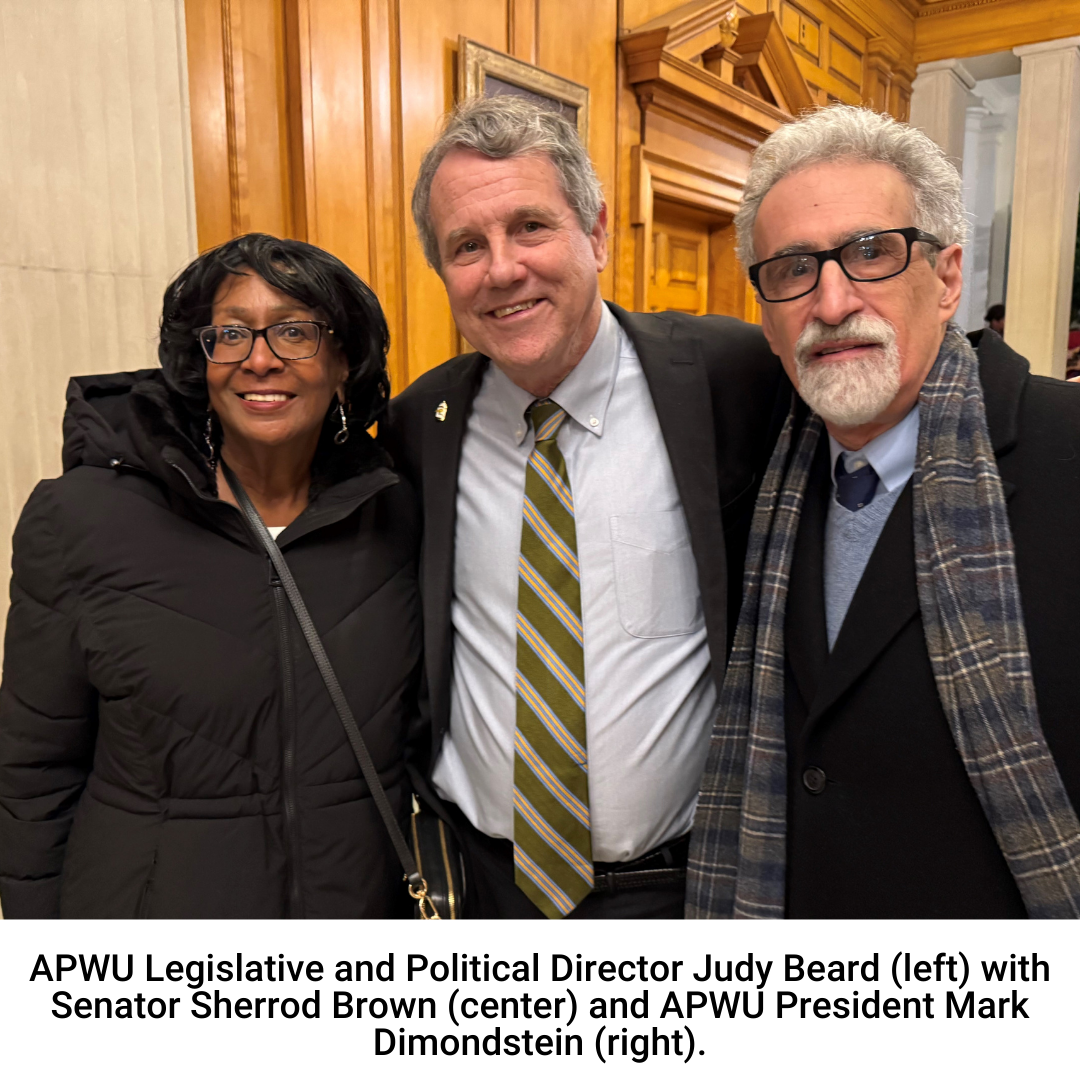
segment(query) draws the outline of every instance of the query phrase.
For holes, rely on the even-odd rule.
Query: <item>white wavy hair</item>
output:
[[[891,165],[901,173],[911,188],[914,202],[914,226],[936,235],[943,245],[966,242],[969,227],[963,204],[961,176],[942,149],[919,129],[868,109],[845,105],[831,105],[806,114],[776,130],[755,152],[735,222],[739,257],[745,268],[757,261],[753,241],[753,230],[762,200],[774,185],[793,172],[820,163],[844,160]]]

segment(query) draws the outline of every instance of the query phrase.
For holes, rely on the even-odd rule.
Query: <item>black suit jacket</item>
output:
[[[823,440],[813,470],[795,550],[785,626],[787,660],[786,715],[789,764],[788,917],[1023,917],[1024,906],[957,753],[934,683],[916,593],[911,483],[899,499],[877,543],[831,654],[827,653],[822,565],[825,514],[831,492],[827,440]],[[1074,806],[1080,807],[1080,667],[1076,655],[1080,594],[1080,387],[1028,374],[1028,364],[993,333],[984,334],[978,353],[989,427],[1007,499],[1041,724]],[[825,772],[824,791],[816,774],[804,776],[811,767]]]
[[[651,393],[688,524],[697,570],[714,673],[720,684],[737,613],[745,548],[756,494],[785,409],[781,368],[758,327],[722,316],[695,317],[678,313],[636,314],[608,305],[634,344]],[[380,439],[393,455],[396,466],[413,482],[421,497],[424,522],[420,577],[424,616],[427,690],[424,722],[431,733],[415,732],[416,770],[425,775],[435,762],[449,724],[452,665],[451,613],[458,469],[469,412],[489,360],[473,352],[453,359],[422,376],[391,402],[388,420],[380,425]],[[435,415],[445,402],[444,420]]]

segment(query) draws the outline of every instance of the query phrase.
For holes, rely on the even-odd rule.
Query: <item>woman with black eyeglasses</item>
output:
[[[259,542],[265,523],[303,596],[397,818],[405,814],[404,743],[418,676],[420,625],[415,564],[419,529],[413,495],[366,432],[385,409],[387,328],[377,299],[345,264],[311,245],[257,234],[237,238],[193,261],[165,292],[158,369],[74,379],[68,391],[63,476],[38,485],[23,513],[14,537],[14,572],[0,705],[0,893],[5,917],[385,917],[406,913],[402,872],[373,798],[268,552]]]

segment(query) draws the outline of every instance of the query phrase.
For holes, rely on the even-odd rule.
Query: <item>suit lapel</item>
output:
[[[1000,470],[1002,461],[1017,444],[1019,436],[1019,413],[1030,370],[1028,362],[1013,350],[993,331],[983,333],[977,353],[988,428]],[[1008,502],[1016,492],[1016,484],[1002,477],[1003,492]]]
[[[808,731],[828,708],[833,705],[867,669],[908,622],[920,613],[916,582],[913,530],[913,483],[909,481],[888,518],[857,588],[833,649],[825,666],[807,725]]]
[[[812,465],[793,555],[785,620],[785,646],[786,654],[807,711],[812,707],[819,682],[828,660],[823,578],[825,521],[830,490],[828,439],[822,436]]]
[[[613,313],[632,340],[647,381],[687,522],[696,566],[716,684],[721,684],[727,657],[727,568],[716,459],[716,437],[710,385],[697,339],[679,332],[671,323],[651,317],[632,314],[610,304]]]
[[[424,404],[422,435],[424,533],[421,567],[428,674],[437,746],[449,723],[449,697],[452,662],[451,608],[455,548],[456,502],[461,451],[469,413],[486,367],[486,360],[479,353],[467,358],[445,383],[432,387]]]
[[[1013,350],[994,332],[983,333],[977,353],[980,379],[982,384],[987,423],[996,457],[1001,457],[1017,444],[1019,433],[1019,413],[1024,390],[1030,373],[1029,363]]]

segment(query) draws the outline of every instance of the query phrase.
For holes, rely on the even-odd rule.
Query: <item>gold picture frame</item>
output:
[[[588,122],[589,88],[461,36],[459,40],[457,82],[458,100],[512,94],[537,101],[574,119],[582,144],[588,146]]]

